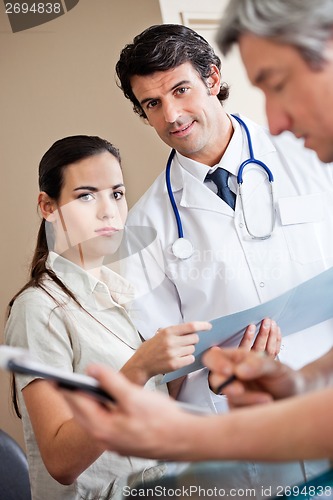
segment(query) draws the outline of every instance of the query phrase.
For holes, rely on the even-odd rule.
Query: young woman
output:
[[[64,370],[83,373],[88,363],[99,362],[121,371],[133,382],[155,391],[158,386],[155,375],[174,370],[193,361],[194,344],[198,341],[196,331],[209,328],[209,323],[197,322],[161,329],[152,339],[143,343],[126,311],[126,303],[131,297],[131,285],[103,264],[104,258],[118,248],[127,214],[125,193],[118,149],[99,137],[74,136],[62,139],[53,144],[43,157],[39,167],[39,207],[43,217],[31,266],[30,280],[11,302],[5,334],[6,344],[27,348],[42,362]],[[60,394],[44,380],[29,376],[16,376],[15,381],[23,422],[29,465],[33,500],[110,499],[120,490],[119,480],[136,470],[149,469],[153,474],[156,463],[152,461],[120,456],[106,451],[89,436],[73,418],[72,413]]]

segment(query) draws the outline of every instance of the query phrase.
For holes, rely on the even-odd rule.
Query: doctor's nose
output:
[[[167,123],[173,123],[177,121],[177,120],[181,115],[181,111],[179,110],[179,106],[174,102],[166,102],[168,103],[163,103],[163,112],[164,118]]]
[[[271,101],[273,100],[266,99],[266,112],[270,133],[273,135],[278,135],[285,131],[291,131],[291,120],[288,114],[284,110],[282,106],[278,103]]]

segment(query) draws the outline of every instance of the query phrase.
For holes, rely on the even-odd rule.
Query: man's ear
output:
[[[211,67],[211,72],[208,78],[207,79],[207,85],[209,90],[209,94],[215,96],[216,96],[220,93],[221,79],[220,72],[216,65],[212,64]]]
[[[56,218],[55,214],[56,206],[54,200],[51,198],[49,196],[46,192],[40,192],[38,198],[38,205],[42,214],[43,218],[49,222],[54,222]]]

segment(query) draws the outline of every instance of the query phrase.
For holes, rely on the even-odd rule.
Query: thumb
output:
[[[251,353],[251,355],[245,358],[235,369],[235,373],[237,377],[241,380],[250,380],[265,376],[266,377],[268,376],[273,378],[281,375],[281,364],[277,361],[274,360],[263,352],[257,353]]]

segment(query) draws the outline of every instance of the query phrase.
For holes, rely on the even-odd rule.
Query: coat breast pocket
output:
[[[290,256],[292,260],[301,264],[305,264],[321,260],[325,260],[333,255],[333,213],[330,213],[326,206],[326,193],[314,194],[281,198],[278,201],[278,209],[283,232],[288,248]]]

